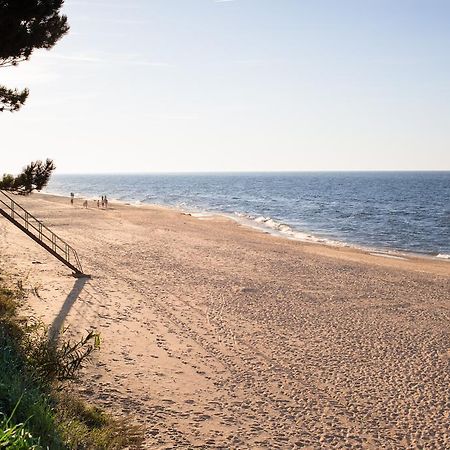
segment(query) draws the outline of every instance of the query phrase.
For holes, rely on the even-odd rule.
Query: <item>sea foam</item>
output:
[[[321,243],[334,246],[343,247],[348,247],[352,245],[345,242],[339,241],[317,236],[309,233],[297,230],[289,225],[282,222],[271,217],[259,216],[253,216],[238,212],[235,212],[233,218],[243,225],[278,236],[282,236],[291,239],[304,242],[317,243]]]

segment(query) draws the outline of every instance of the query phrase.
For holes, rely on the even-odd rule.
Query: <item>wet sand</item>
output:
[[[41,195],[17,200],[76,248],[91,280],[71,278],[69,270],[4,219],[0,217],[0,265],[14,277],[22,278],[30,293],[27,309],[53,327],[70,326],[69,332],[75,335],[94,328],[102,334],[102,349],[83,373],[78,389],[87,398],[107,406],[117,415],[130,415],[146,428],[146,448],[327,449],[375,449],[450,448],[450,262],[409,257],[404,259],[386,258],[372,252],[295,242],[248,229],[228,219],[217,217],[202,220],[170,209],[111,204],[109,209],[83,208],[79,199],[72,208],[68,199]]]

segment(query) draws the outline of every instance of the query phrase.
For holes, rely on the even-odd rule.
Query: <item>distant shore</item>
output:
[[[66,268],[4,219],[0,221],[0,248],[5,266],[31,290],[27,310],[43,318],[48,325],[70,325],[70,332],[77,335],[95,327],[102,335],[102,347],[91,367],[85,370],[79,390],[86,398],[93,398],[119,414],[133,415],[146,429],[146,448],[193,448],[348,448],[397,448],[434,445],[439,449],[448,446],[449,327],[450,265],[445,260],[407,255],[388,255],[370,251],[290,240],[255,231],[222,216],[196,217],[174,209],[146,205],[138,208],[111,202],[108,209],[93,207],[84,209],[79,198],[72,207],[66,197],[37,194],[17,200],[77,249],[84,267],[92,279],[73,279]]]

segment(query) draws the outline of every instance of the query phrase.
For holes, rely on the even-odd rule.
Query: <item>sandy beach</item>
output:
[[[41,318],[56,329],[67,325],[72,336],[98,329],[102,338],[102,347],[84,373],[78,388],[83,396],[108,408],[116,415],[127,415],[145,427],[146,448],[304,449],[444,449],[450,447],[450,262],[409,256],[399,260],[356,250],[292,241],[249,229],[224,217],[196,218],[171,209],[110,204],[110,209],[82,208],[82,199],[76,199],[73,208],[67,198],[36,194],[16,199],[77,249],[86,272],[92,279],[74,279],[67,268],[4,219],[0,220],[0,265],[5,272],[23,281],[30,294],[25,310]]]

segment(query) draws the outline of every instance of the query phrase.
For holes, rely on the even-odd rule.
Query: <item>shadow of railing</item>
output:
[[[64,322],[76,300],[77,300],[83,289],[88,280],[87,278],[80,278],[76,280],[72,289],[69,293],[62,306],[61,309],[56,317],[53,321],[48,333],[49,339],[53,341],[57,341],[61,332]]]

